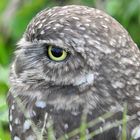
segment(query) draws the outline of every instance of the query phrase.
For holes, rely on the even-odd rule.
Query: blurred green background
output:
[[[43,9],[47,7],[52,7],[58,5],[64,5],[73,4],[86,5],[91,7],[95,7],[102,10],[106,11],[107,13],[111,15],[119,21],[128,31],[132,37],[135,42],[140,46],[140,0],[1,0],[0,3],[0,140],[9,140],[10,138],[8,126],[8,111],[6,103],[6,99],[7,93],[9,87],[8,78],[9,69],[13,56],[13,52],[15,49],[17,41],[21,38],[23,33],[26,28],[27,25],[32,18],[32,17],[36,15],[36,13]]]

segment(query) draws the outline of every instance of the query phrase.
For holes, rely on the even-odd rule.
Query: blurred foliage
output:
[[[8,7],[13,0],[1,0],[0,5],[0,140],[9,140],[8,123],[8,111],[6,102],[6,98],[9,86],[8,81],[8,76],[10,64],[12,60],[13,54],[13,52],[16,46],[16,42],[21,38],[23,33],[26,28],[27,25],[32,18],[34,16],[42,9],[60,5],[75,4],[86,5],[91,7],[95,7],[99,9],[101,9],[105,11],[111,15],[121,23],[128,31],[132,37],[135,42],[140,46],[140,0],[20,0],[18,1],[23,1],[17,6],[16,4],[15,10],[13,6],[13,8],[15,11],[11,17],[5,17],[5,13],[9,10]],[[8,19],[7,21],[5,20]]]
[[[140,45],[140,27],[139,29],[140,25],[140,0],[108,0],[108,2],[106,6],[106,11],[115,18],[125,27],[132,37],[134,41],[138,44],[139,47]]]

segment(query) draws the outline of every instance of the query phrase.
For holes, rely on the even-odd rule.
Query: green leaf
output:
[[[0,65],[0,82],[3,82],[7,84],[8,86],[8,78],[9,72],[9,68],[5,68]]]
[[[8,108],[6,102],[6,97],[1,95],[0,98],[0,121],[7,122],[8,122]]]
[[[3,65],[7,65],[9,61],[6,49],[6,45],[2,36],[0,36],[0,63]]]

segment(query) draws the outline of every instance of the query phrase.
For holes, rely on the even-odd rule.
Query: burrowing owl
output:
[[[10,80],[11,85],[8,96],[10,129],[12,137],[12,140],[48,140],[48,129],[50,125],[54,131],[54,136],[56,140],[65,135],[65,139],[78,140],[80,136],[79,132],[70,138],[68,133],[81,126],[81,120],[82,116],[86,116],[86,121],[88,124],[85,130],[86,139],[105,140],[120,140],[122,136],[123,125],[122,121],[124,112],[126,112],[126,116],[124,120],[127,121],[126,129],[126,135],[128,140],[132,137],[136,139],[140,139],[140,55],[140,51],[127,32],[118,22],[108,15],[101,11],[96,9],[83,6],[73,6],[55,7],[49,10],[46,9],[37,14],[29,24],[21,40],[20,40],[15,54],[15,58],[11,67]],[[113,115],[108,118],[101,116],[109,112]],[[89,122],[96,119],[95,124],[89,123]],[[127,109],[124,109],[124,104],[126,104]],[[90,136],[95,132],[95,137]]]

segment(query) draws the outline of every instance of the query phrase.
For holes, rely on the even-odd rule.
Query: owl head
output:
[[[134,56],[138,50],[136,46],[133,42],[126,31],[117,21],[101,11],[96,9],[83,6],[78,6],[70,5],[72,6],[56,7],[49,10],[45,9],[35,16],[29,24],[21,40],[19,41],[17,50],[15,60],[12,66],[12,71],[13,75],[11,78],[11,83],[20,85],[21,86],[31,87],[34,89],[42,88],[46,88],[52,86],[72,86],[82,91],[90,87],[94,84],[98,83],[98,86],[101,83],[107,84],[109,82],[113,86],[117,88],[124,87],[123,77],[130,66],[135,67],[138,58]]]

